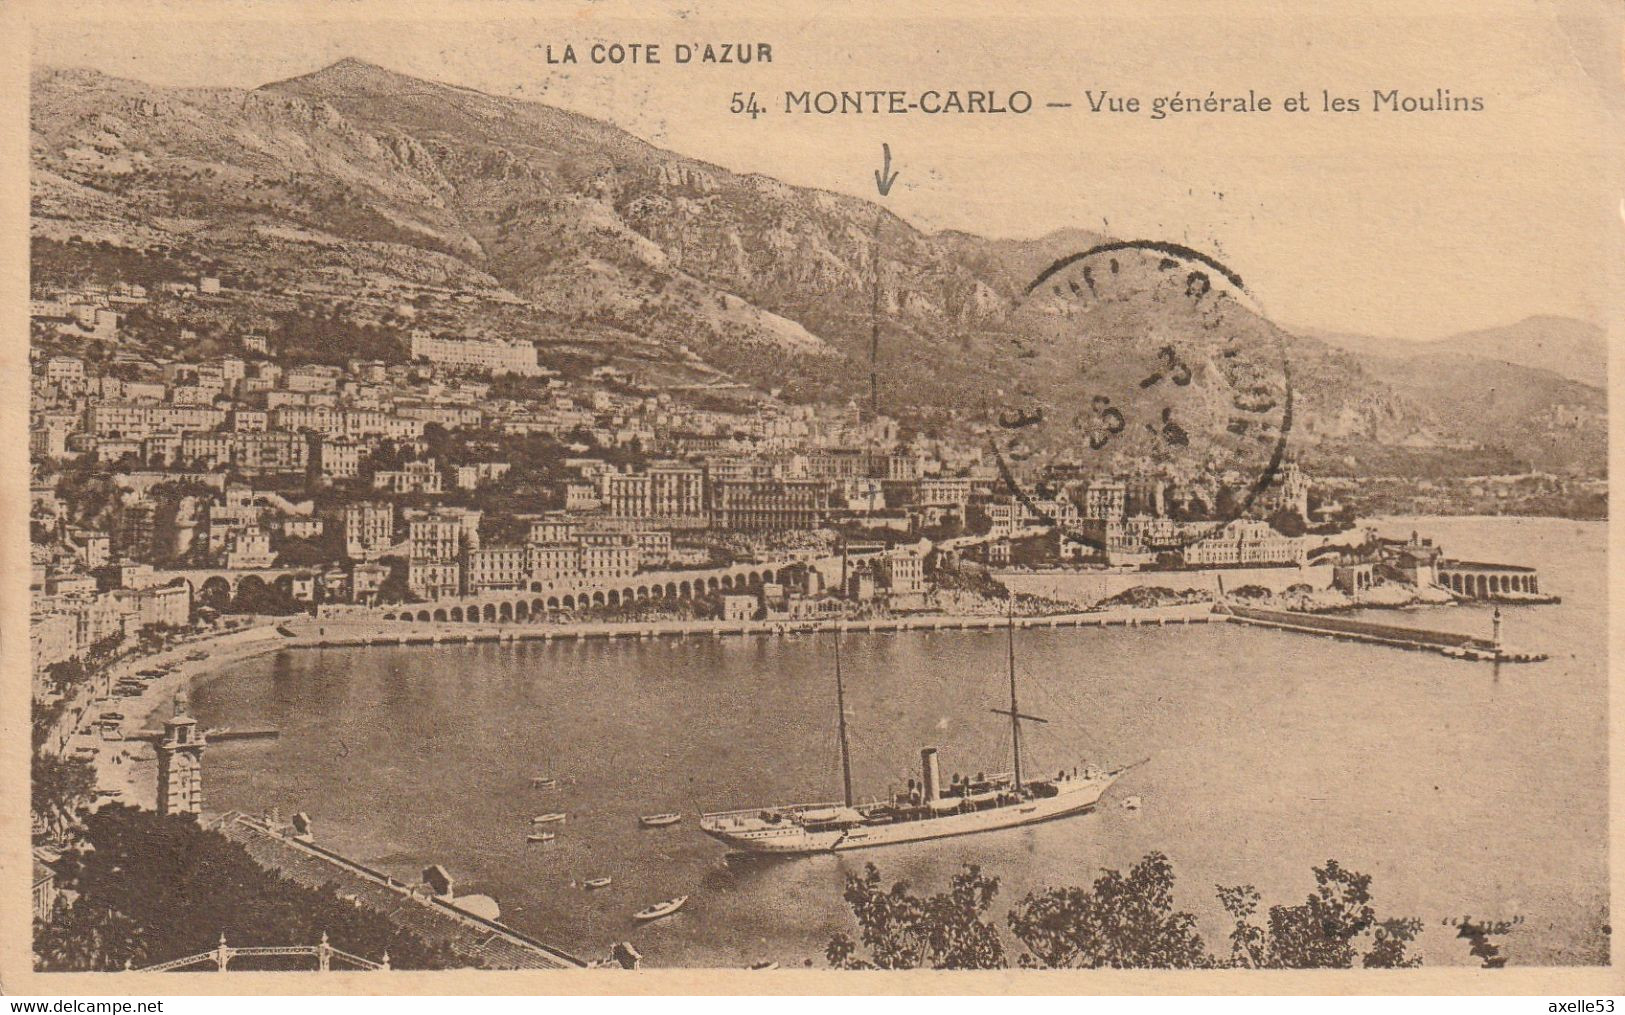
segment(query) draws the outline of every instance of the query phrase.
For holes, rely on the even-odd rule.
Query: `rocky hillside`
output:
[[[247,315],[321,304],[369,322],[484,329],[535,339],[544,352],[630,357],[670,375],[727,376],[792,397],[849,397],[866,391],[875,285],[884,323],[879,344],[883,409],[925,422],[950,423],[997,399],[1012,375],[1012,352],[1034,327],[1019,300],[1027,284],[1051,261],[1103,239],[1077,229],[1030,241],[990,240],[961,233],[926,234],[868,201],[740,174],[653,147],[608,124],[552,108],[407,77],[347,59],[318,72],[255,89],[166,89],[79,70],[39,70],[32,81],[33,231],[55,273],[77,250],[211,266],[241,295]],[[1548,455],[1568,429],[1600,432],[1602,401],[1579,398],[1574,415],[1507,422],[1468,411],[1479,394],[1448,385],[1422,389],[1367,356],[1303,336],[1289,340],[1299,396],[1298,432],[1306,445],[1375,442],[1445,450],[1464,441],[1527,459]],[[1601,471],[1589,436],[1566,464]],[[1044,396],[1060,404],[1083,395],[1082,387],[1050,382]]]

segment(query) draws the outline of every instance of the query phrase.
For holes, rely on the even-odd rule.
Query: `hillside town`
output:
[[[221,292],[217,277],[174,281],[155,293],[133,283],[44,292],[35,300],[30,425],[35,673],[152,629],[175,631],[243,615],[381,616],[388,607],[434,603],[430,617],[515,618],[473,605],[494,592],[550,592],[523,619],[557,621],[641,616],[804,617],[836,608],[888,612],[943,608],[932,592],[967,588],[966,573],[1058,570],[1115,577],[1096,599],[1139,585],[1181,588],[1181,572],[1277,568],[1273,589],[1363,591],[1356,570],[1394,559],[1394,552],[1352,529],[1350,513],[1289,461],[1261,496],[1237,506],[1248,477],[1144,471],[1134,475],[1090,475],[1052,465],[1031,470],[1013,491],[982,438],[905,433],[897,421],[846,405],[793,405],[765,396],[725,406],[644,385],[632,372],[606,363],[568,376],[539,362],[536,345],[412,328],[399,334],[400,361],[289,362],[272,334],[232,334],[230,351],[206,356],[162,355],[120,334],[121,314],[154,300],[192,301]],[[777,582],[733,590],[729,568],[778,562]]]

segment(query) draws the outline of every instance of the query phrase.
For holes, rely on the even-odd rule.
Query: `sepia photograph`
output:
[[[940,971],[1007,993],[1623,993],[1612,970],[1609,346],[1621,319],[1621,11],[1607,3],[1337,4],[1320,13],[1251,5],[780,8],[764,4],[160,2],[10,7],[6,166],[8,356],[6,694],[5,992],[41,995],[930,992]],[[1203,977],[1115,981],[1134,970]]]

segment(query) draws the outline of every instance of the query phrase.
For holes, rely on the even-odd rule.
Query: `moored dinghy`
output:
[[[650,906],[632,915],[635,920],[647,922],[673,914],[683,907],[688,900],[689,896],[683,895]]]
[[[682,814],[669,812],[650,815],[644,815],[639,818],[639,823],[642,827],[649,828],[664,827],[676,824],[682,820]]]

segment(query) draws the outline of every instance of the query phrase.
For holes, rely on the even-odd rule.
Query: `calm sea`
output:
[[[308,811],[322,843],[407,878],[438,862],[456,877],[458,894],[490,894],[513,925],[591,958],[628,939],[655,965],[819,964],[831,933],[852,928],[840,896],[843,876],[875,862],[885,876],[937,891],[960,863],[979,863],[1002,879],[998,913],[1030,889],[1090,882],[1102,867],[1127,867],[1150,849],[1168,853],[1178,873],[1180,905],[1197,913],[1212,948],[1226,950],[1214,884],[1254,883],[1268,903],[1299,903],[1313,888],[1311,866],[1331,858],[1371,875],[1379,914],[1419,916],[1428,924],[1420,948],[1428,963],[1472,962],[1444,917],[1523,919],[1503,943],[1513,963],[1600,963],[1607,956],[1606,525],[1542,519],[1395,519],[1379,523],[1385,535],[1431,534],[1452,556],[1536,565],[1561,606],[1504,608],[1508,643],[1551,653],[1548,663],[1504,667],[1234,626],[1018,632],[1024,710],[1051,718],[1027,740],[1033,767],[1152,760],[1124,778],[1095,814],[1023,829],[799,860],[736,862],[695,828],[695,811],[839,797],[831,636],[289,652],[244,663],[194,692],[194,709],[209,725],[277,724],[280,740],[217,745],[205,758],[210,809]],[[1008,726],[987,711],[1007,695],[1002,633],[848,635],[843,641],[858,795],[880,794],[915,774],[920,746],[939,746],[945,771],[1008,770]],[[1487,606],[1379,612],[1385,621],[1489,633]],[[526,846],[530,815],[560,809],[570,816],[554,845]],[[679,893],[693,896],[686,911],[653,925],[635,925],[631,912]],[[684,823],[664,830],[639,829],[637,815],[682,810]],[[554,792],[531,791],[529,778],[547,772],[567,782]],[[588,893],[581,881],[611,875],[612,887]],[[1130,794],[1144,801],[1136,812],[1118,806]]]

